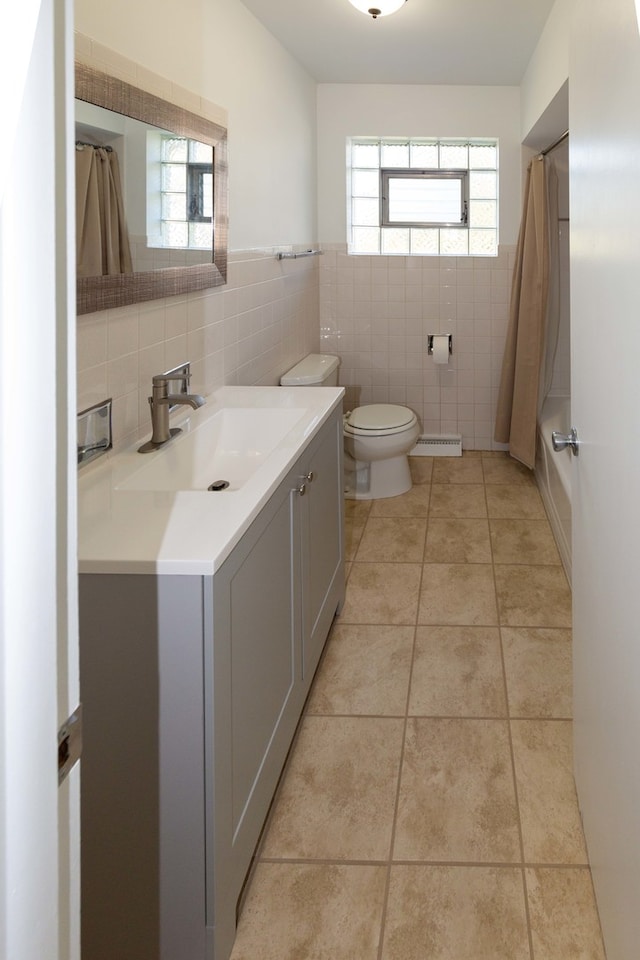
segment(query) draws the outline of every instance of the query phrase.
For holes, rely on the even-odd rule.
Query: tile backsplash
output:
[[[282,373],[308,352],[335,353],[341,357],[340,382],[346,389],[347,409],[358,403],[385,402],[406,404],[419,415],[422,433],[461,433],[465,449],[505,449],[493,441],[493,423],[508,317],[508,305],[515,247],[501,247],[498,258],[424,258],[347,256],[344,245],[330,245],[321,257],[278,261],[274,250],[236,252],[230,256],[227,286],[78,317],[78,410],[112,396],[115,451],[142,439],[150,430],[148,403],[152,376],[189,359],[192,363],[192,391],[206,394],[222,384],[277,384]],[[453,356],[447,368],[436,366],[427,353],[427,334],[453,333]]]
[[[277,384],[282,373],[309,352],[335,353],[341,358],[340,383],[346,387],[346,409],[358,403],[385,402],[408,405],[419,415],[422,433],[461,433],[466,449],[505,449],[493,441],[493,424],[507,326],[510,285],[516,247],[499,246],[499,257],[460,257],[348,256],[342,244],[323,244],[324,256],[278,261],[273,248],[230,253],[227,286],[78,317],[77,341],[78,411],[113,397],[113,442],[115,451],[138,441],[150,432],[149,399],[152,376],[189,360],[192,368],[191,391],[206,394],[225,384]],[[86,36],[76,32],[76,58],[225,125],[226,111],[145,69]],[[454,352],[447,367],[436,366],[427,353],[428,334],[452,333]]]
[[[80,411],[107,397],[113,397],[113,424],[114,450],[122,449],[150,433],[149,401],[151,377],[189,359],[192,371],[191,391],[206,394],[222,384],[278,384],[280,375],[305,354],[319,350],[318,258],[277,261],[275,251],[248,251],[230,255],[227,286],[82,316],[77,322],[78,407]]]
[[[466,449],[506,449],[493,441],[495,411],[508,319],[511,277],[515,258],[515,247],[500,246],[498,257],[456,257],[348,256],[345,244],[326,249],[320,265],[320,316],[322,352],[341,356],[340,381],[346,388],[347,408],[362,403],[395,403],[410,406],[419,416],[423,434],[461,433]],[[427,352],[427,335],[443,333],[453,334],[453,354],[447,367],[437,366]]]

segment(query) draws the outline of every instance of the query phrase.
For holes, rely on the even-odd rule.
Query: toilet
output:
[[[408,459],[408,454],[415,444],[419,434],[419,427],[415,413],[405,406],[391,404],[371,404],[358,407],[344,415],[345,485],[345,497],[352,499],[379,499],[398,496],[408,491],[412,485]],[[310,354],[280,378],[282,386],[337,386],[339,358],[331,355]]]

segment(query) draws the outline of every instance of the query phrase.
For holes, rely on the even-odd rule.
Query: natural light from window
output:
[[[348,252],[352,254],[435,256],[498,256],[498,141],[488,139],[403,139],[350,138],[347,144]]]
[[[213,190],[212,146],[182,137],[162,137],[161,158],[161,228],[162,246],[168,247],[210,249],[212,244]]]

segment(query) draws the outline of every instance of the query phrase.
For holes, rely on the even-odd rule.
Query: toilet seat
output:
[[[403,406],[390,404],[369,404],[357,408],[350,413],[346,414],[344,420],[344,433],[353,436],[366,436],[370,437],[390,435],[401,432],[410,428],[418,421],[414,412],[408,408]]]

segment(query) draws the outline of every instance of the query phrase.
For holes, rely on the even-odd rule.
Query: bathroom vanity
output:
[[[234,941],[237,903],[330,626],[344,599],[341,388],[222,388],[202,408],[184,419],[185,433],[147,459],[131,451],[89,468],[79,482],[81,686],[84,716],[84,749],[82,763],[82,956],[90,960],[227,960]],[[217,490],[214,482],[226,477],[204,473],[208,463],[229,473],[229,487]],[[227,410],[236,440],[235,447],[221,425]],[[268,424],[279,420],[284,424],[269,435]],[[215,489],[198,486],[207,475]]]

